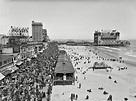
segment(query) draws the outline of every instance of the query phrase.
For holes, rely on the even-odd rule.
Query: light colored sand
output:
[[[75,74],[76,75],[78,76],[78,81],[82,84],[81,89],[77,88],[77,87],[79,83],[75,82],[75,85],[55,86],[53,86],[52,94],[51,97],[51,101],[70,101],[70,93],[73,93],[78,94],[78,100],[76,101],[86,101],[85,98],[85,97],[88,93],[89,97],[89,100],[87,101],[106,101],[106,100],[110,93],[111,94],[113,98],[113,101],[124,101],[124,99],[125,97],[129,99],[129,101],[136,101],[136,98],[134,98],[134,95],[136,95],[136,72],[135,74],[136,69],[135,68],[131,68],[130,70],[129,66],[127,70],[119,71],[117,70],[116,66],[128,66],[124,64],[116,62],[105,61],[106,63],[114,68],[112,71],[113,72],[106,72],[106,70],[97,70],[93,71],[92,69],[89,69],[86,74],[82,74],[78,69]],[[75,52],[85,56],[91,57],[91,63],[84,64],[85,61],[87,61],[86,59],[80,60],[78,60],[82,63],[80,63],[75,67],[73,68],[82,67],[84,72],[88,67],[93,66],[93,63],[97,61],[104,61],[102,60],[98,60],[95,55],[87,50],[85,50],[85,47],[81,46],[79,47],[78,45],[78,48],[74,46],[71,46],[73,50],[74,51],[67,49],[65,50],[69,53],[67,54],[73,55],[73,52]],[[107,91],[109,94],[104,96],[103,91]],[[85,90],[89,89],[89,88],[93,91],[89,93]],[[104,90],[100,90],[97,88],[102,87],[104,88]],[[113,79],[108,79],[109,74],[112,78]],[[117,84],[116,84],[112,81],[116,80],[117,82]],[[76,63],[72,60],[73,65]],[[85,80],[82,78],[86,77],[86,79]],[[77,56],[79,55],[74,55]],[[68,46],[66,47],[68,48]],[[92,57],[93,55],[93,59]],[[63,94],[64,92],[64,96]]]

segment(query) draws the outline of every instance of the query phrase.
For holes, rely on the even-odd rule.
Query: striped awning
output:
[[[19,66],[24,63],[21,61],[20,61],[15,64]]]
[[[5,76],[12,73],[18,69],[16,66],[12,66],[10,67],[5,69],[5,70],[1,73]]]
[[[2,80],[5,76],[1,73],[0,74],[0,80]]]

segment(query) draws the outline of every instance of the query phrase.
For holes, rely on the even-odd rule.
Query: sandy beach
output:
[[[135,74],[136,69],[135,67],[128,65],[124,63],[121,63],[117,61],[110,61],[104,60],[97,58],[98,56],[94,54],[93,53],[92,51],[84,46],[65,46],[65,49],[70,56],[78,57],[79,59],[79,55],[85,56],[83,57],[85,58],[75,61],[74,62],[74,58],[71,58],[71,60],[75,69],[75,76],[79,77],[78,78],[78,80],[72,85],[67,85],[61,86],[59,85],[53,86],[53,88],[51,96],[51,101],[71,101],[70,98],[70,94],[73,93],[78,95],[78,97],[77,101],[86,101],[85,97],[86,97],[87,94],[89,97],[88,101],[107,101],[107,97],[108,99],[109,95],[112,95],[112,100],[115,101],[126,101],[123,99],[127,97],[128,101],[136,101],[136,72]],[[95,61],[100,62],[104,62],[113,68],[111,72],[110,71],[108,72],[104,69],[98,70],[98,69],[93,71],[92,69],[89,69],[89,67],[92,67]],[[118,66],[123,67],[127,67],[127,69],[121,70],[119,71],[117,67]],[[90,58],[89,61],[91,61],[89,64],[87,59],[88,57]],[[78,88],[79,83],[81,83],[81,88]],[[91,92],[86,91],[91,88]],[[104,91],[108,93],[105,94],[103,93]],[[78,63],[79,64],[75,65],[77,61]],[[80,70],[76,69],[78,68],[82,69]],[[86,72],[84,75],[83,72],[86,71]],[[111,79],[108,78],[110,75]],[[114,81],[116,80],[117,82],[115,83]],[[103,88],[104,89],[99,89],[99,88]]]

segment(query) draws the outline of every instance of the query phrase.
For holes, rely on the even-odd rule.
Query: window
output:
[[[9,59],[8,62],[9,63],[13,60],[11,59]]]
[[[7,64],[7,60],[6,61],[5,59],[4,64]]]

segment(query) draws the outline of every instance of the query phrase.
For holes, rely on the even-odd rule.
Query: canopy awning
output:
[[[21,61],[20,61],[15,64],[19,66],[24,63]]]
[[[11,66],[13,67],[7,68],[1,73],[4,75],[5,76],[12,73],[18,69],[16,66]]]
[[[2,80],[5,76],[1,73],[0,74],[0,80]]]
[[[55,73],[74,73],[74,69],[73,66],[71,62],[67,61],[63,62],[65,61],[60,61],[59,63],[58,61],[55,69]]]
[[[18,68],[15,66],[14,66],[9,69],[13,71],[12,72],[16,71]]]
[[[59,55],[58,60],[59,61],[71,61],[70,57],[68,56],[63,55]]]
[[[11,71],[13,70],[7,70],[1,73],[5,76],[13,72]]]

